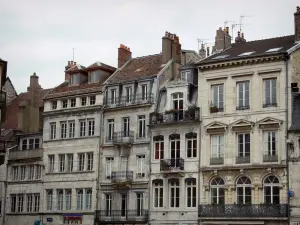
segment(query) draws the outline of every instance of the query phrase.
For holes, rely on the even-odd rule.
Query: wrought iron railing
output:
[[[263,162],[278,162],[278,155],[277,154],[273,155],[269,154],[271,155],[266,154],[264,155],[263,156]]]
[[[236,159],[236,164],[250,163],[250,156],[237,156]]]
[[[106,98],[105,101],[105,107],[108,108],[123,107],[135,105],[147,104],[151,104],[154,102],[154,98],[153,94],[149,94],[145,95],[137,94],[139,95],[133,95],[129,97],[125,96],[122,96],[118,98]]]
[[[96,213],[96,220],[97,220],[101,223],[105,223],[118,222],[123,223],[121,222],[140,223],[144,223],[148,222],[148,210],[145,210],[137,209],[135,210],[97,210]]]
[[[180,170],[184,170],[184,159],[180,158],[175,158],[171,159],[162,159],[160,162],[160,170],[163,171],[169,171]]]
[[[210,165],[220,165],[224,164],[224,158],[222,157],[211,157],[210,160]]]
[[[198,107],[193,108],[188,110],[172,110],[166,111],[163,113],[158,113],[156,112],[150,113],[150,124],[167,124],[183,122],[198,121],[200,121],[200,108]]]
[[[114,132],[113,136],[112,141],[114,144],[130,144],[134,142],[134,132],[132,131],[120,131],[118,132]]]
[[[43,156],[43,149],[32,149],[30,150],[14,150],[9,152],[9,156],[8,159],[11,160],[27,159],[32,158],[42,158]]]
[[[287,217],[288,215],[288,210],[287,204],[227,204],[223,205],[218,204],[214,205],[199,205],[199,217],[271,217],[269,218],[276,217]]]
[[[111,177],[111,181],[114,183],[131,182],[132,182],[133,178],[133,171],[114,171],[116,172],[112,172]]]

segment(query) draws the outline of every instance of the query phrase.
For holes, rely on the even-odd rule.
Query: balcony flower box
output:
[[[217,107],[213,105],[214,106],[210,106],[210,113],[214,113],[218,112],[218,108]]]

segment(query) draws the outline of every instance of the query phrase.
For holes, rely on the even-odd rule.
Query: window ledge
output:
[[[42,182],[42,179],[38,179],[34,180],[9,180],[8,183],[18,184],[31,183],[37,183]]]
[[[64,138],[54,139],[44,140],[45,143],[50,142],[66,141],[79,140],[79,139],[94,138],[99,138],[99,136],[95,135],[93,136],[86,136],[80,137],[68,138]]]
[[[73,174],[88,173],[93,173],[96,171],[94,170],[91,170],[87,171],[77,171],[63,172],[48,172],[44,174],[46,175],[58,175]]]

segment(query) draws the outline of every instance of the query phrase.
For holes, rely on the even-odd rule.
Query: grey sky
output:
[[[84,1],[74,0],[27,0],[25,4],[18,0],[11,0],[1,4],[0,11],[0,57],[8,62],[8,75],[11,79],[18,93],[26,90],[29,83],[29,76],[35,71],[39,77],[42,87],[49,88],[57,85],[64,81],[64,67],[68,60],[72,60],[72,48],[75,48],[75,61],[81,65],[88,66],[97,61],[109,64],[113,66],[117,66],[117,49],[121,43],[131,48],[134,57],[152,54],[161,52],[161,38],[166,30],[179,36],[183,49],[192,49],[197,50],[197,38],[210,39],[205,42],[213,43],[216,29],[220,26],[224,26],[226,20],[239,22],[240,15],[246,15],[243,21],[245,25],[243,29],[247,41],[289,35],[294,33],[294,13],[299,0],[226,0],[105,0],[88,0]]]

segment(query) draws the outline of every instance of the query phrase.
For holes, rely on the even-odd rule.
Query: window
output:
[[[86,128],[86,121],[85,120],[81,120],[80,123],[80,137],[84,137],[85,136]]]
[[[71,210],[72,202],[72,190],[70,189],[66,189],[65,192],[65,204],[66,210]]]
[[[106,217],[110,217],[111,216],[112,206],[112,195],[110,194],[105,194],[105,215]]]
[[[112,166],[114,158],[112,157],[107,157],[106,160],[106,164],[105,164],[106,166],[105,171],[105,175],[106,179],[111,179],[112,173]]]
[[[25,195],[27,196],[27,212],[32,212],[33,208],[33,196],[34,195],[30,194]]]
[[[181,80],[188,82],[192,81],[191,80],[191,71],[182,71],[181,74]]]
[[[211,157],[214,158],[223,158],[224,148],[224,136],[222,135],[214,135],[210,138],[212,138],[212,148]]]
[[[75,121],[70,121],[68,122],[69,128],[69,138],[71,138],[75,137]]]
[[[70,100],[71,105],[70,103],[71,107],[75,107],[76,105],[76,98],[73,98],[71,99]]]
[[[128,103],[132,102],[132,87],[126,87],[125,91],[126,89],[126,102]]]
[[[113,139],[114,129],[114,119],[108,119],[107,122],[108,126],[107,133],[107,140],[110,141]]]
[[[127,213],[127,194],[121,194],[121,217],[125,217]]]
[[[222,84],[218,84],[220,85],[213,85],[211,86],[212,94],[211,93],[212,99],[212,107],[216,107],[218,110],[219,111],[223,111],[224,109],[224,85]]]
[[[47,207],[46,205],[47,210],[52,210],[53,195],[53,190],[46,190],[47,197],[46,201]]]
[[[171,159],[171,165],[169,165],[173,168],[179,168],[181,164],[180,163],[180,137],[179,135],[175,135],[170,137],[170,143]]]
[[[13,168],[12,166],[12,180],[18,180],[18,166],[14,166]]]
[[[87,102],[87,97],[82,97],[81,100],[81,106],[86,106]]]
[[[62,122],[60,123],[61,129],[61,138],[66,138],[67,136],[67,126],[66,122]]]
[[[85,158],[85,154],[84,153],[80,153],[79,155],[78,153],[78,171],[83,171],[84,169]]]
[[[188,179],[186,182],[186,205],[188,208],[195,207],[196,207],[196,199],[197,193],[196,195],[197,190],[196,185],[196,179]]]
[[[29,180],[33,180],[34,178],[34,165],[30,165],[32,166],[29,166],[29,171],[28,178]]]
[[[67,171],[69,172],[73,171],[73,154],[67,154]]]
[[[154,140],[155,151],[154,151],[155,153],[154,158],[157,159],[164,159],[164,137],[162,136],[157,136],[153,138]]]
[[[249,158],[250,156],[250,133],[239,133],[241,134],[237,134],[238,140],[238,157],[243,158]]]
[[[24,208],[24,196],[25,195],[21,194],[19,195],[18,196],[18,212],[23,212]]]
[[[87,210],[91,210],[92,208],[92,189],[87,189],[85,190],[86,194],[85,200],[86,202],[86,208]]]
[[[51,173],[55,171],[54,170],[55,156],[53,155],[48,155],[48,160],[49,164],[48,171],[49,172]]]
[[[250,108],[249,97],[249,86],[250,82],[248,81],[244,81],[242,82],[238,82],[237,85],[237,109],[239,110],[244,109],[248,109]]]
[[[89,99],[89,104],[91,105],[95,105],[96,101],[96,96],[90,96]]]
[[[77,192],[77,210],[83,210],[83,190],[82,189],[78,189]]]
[[[10,199],[11,201],[11,212],[16,212],[16,208],[17,200],[16,195],[11,195]]]
[[[130,118],[128,117],[124,117],[123,120],[123,133],[124,137],[129,137],[130,129]]]
[[[276,156],[277,154],[277,142],[276,131],[265,131],[264,134],[264,155],[269,157]]]
[[[59,155],[59,172],[64,172],[65,170],[65,155]]]
[[[96,71],[91,71],[90,76],[90,83],[95,83],[100,81],[100,70],[94,70]]]
[[[57,190],[57,210],[63,210],[63,203],[64,195],[63,190]]]
[[[34,145],[34,139],[29,139],[29,147],[26,149],[33,149]]]
[[[35,138],[34,141],[34,148],[36,149],[40,148],[40,139],[39,138]]]
[[[25,180],[26,168],[25,166],[20,166],[20,180]]]
[[[35,179],[38,179],[36,180],[41,179],[41,167],[42,166],[38,165],[36,167]]]
[[[170,193],[169,199],[170,197],[170,207],[172,208],[177,207],[175,208],[179,207],[180,199],[180,195],[179,180],[175,179],[177,180],[173,179],[175,180],[170,180],[169,183],[170,190],[169,195]]]
[[[22,140],[22,150],[26,150],[27,148],[27,139],[23,139],[25,140]]]
[[[196,158],[197,156],[197,134],[193,133],[192,135],[186,135],[187,154],[187,158]]]
[[[146,125],[145,121],[146,123],[145,115],[141,115],[139,116],[138,117],[138,138],[145,138],[146,134],[145,133],[146,129]]]
[[[50,123],[50,139],[52,140],[56,139],[56,123]]]
[[[128,157],[126,156],[121,156],[121,160],[120,169],[121,172],[126,172],[127,174],[128,164]]]
[[[62,100],[62,108],[67,108],[68,106],[68,100]]]
[[[93,170],[93,153],[87,153],[87,170],[89,171]]]
[[[267,176],[269,177],[265,178],[263,186],[264,186],[264,200],[266,204],[280,204],[280,186],[278,178],[277,178],[274,176]]]
[[[244,176],[245,177],[240,177],[237,181],[236,185],[237,195],[237,204],[251,204],[251,182],[249,178]]]
[[[143,216],[144,202],[144,198],[143,193],[136,193],[136,197],[137,201],[136,206],[137,204],[137,216]]]
[[[39,212],[40,202],[40,194],[34,194],[34,212]]]
[[[145,155],[138,155],[137,158],[137,169],[136,174],[137,178],[144,178],[145,176],[144,166],[145,164]]]
[[[88,136],[94,136],[95,130],[95,120],[93,119],[89,119],[88,122]]]
[[[80,84],[80,78],[81,74],[79,73],[75,73],[77,74],[73,74],[69,77],[71,78],[70,81],[71,86],[72,85],[76,85]]]
[[[212,178],[211,185],[211,204],[223,204],[225,203],[225,199],[224,192],[225,194],[224,184],[224,180],[218,177],[213,179]]]
[[[57,108],[57,101],[53,101],[51,102],[52,110],[58,109]]]
[[[177,110],[177,111],[173,116],[175,121],[179,121],[183,119],[183,93],[176,93],[172,95],[173,105],[173,109]]]
[[[148,99],[147,85],[143,85],[141,86],[142,100],[145,101]]]
[[[112,89],[111,92],[111,104],[116,104],[117,103],[116,99],[117,101],[116,96],[116,89]]]
[[[266,79],[264,80],[265,96],[265,100],[264,107],[273,106],[277,106],[277,84],[276,86],[277,79],[275,78],[271,78],[273,79]]]

